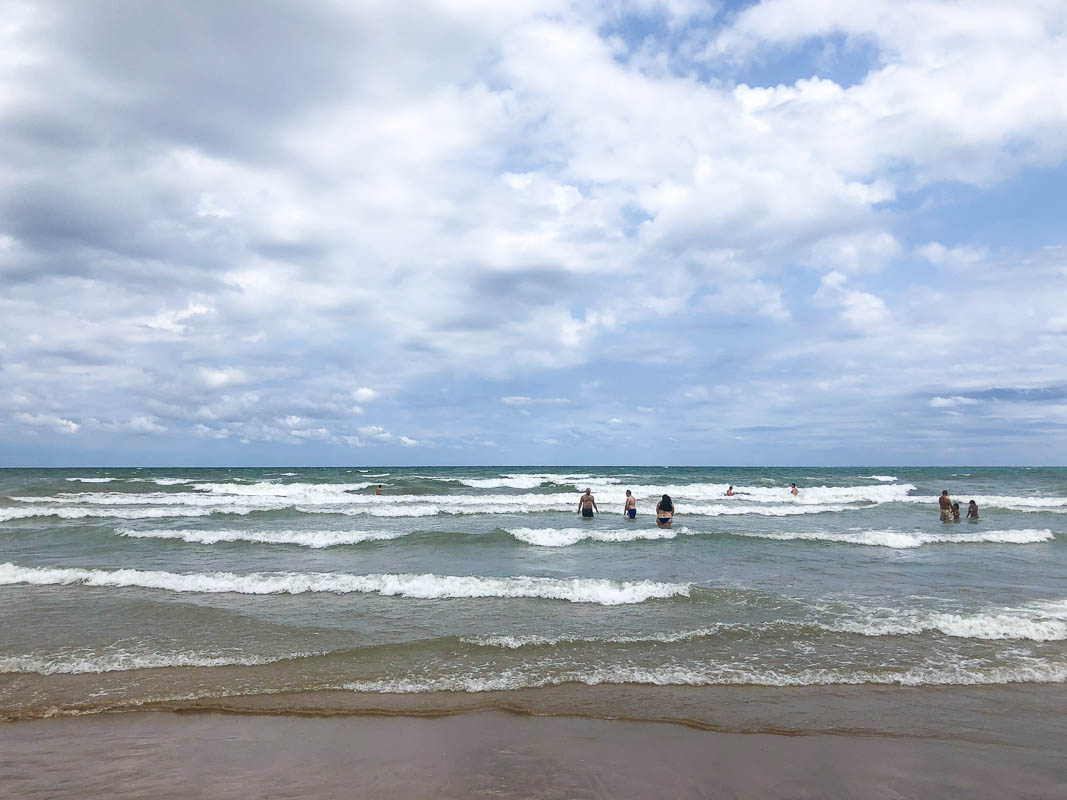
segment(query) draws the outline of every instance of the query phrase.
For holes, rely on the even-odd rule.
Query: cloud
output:
[[[960,396],[943,397],[935,396],[929,402],[930,407],[935,408],[953,408],[963,406],[968,406],[977,405],[981,402],[977,399]]]
[[[368,387],[359,387],[353,391],[353,397],[359,402],[371,402],[377,399],[380,395],[378,391]]]
[[[0,419],[13,463],[35,458],[38,444],[113,451],[116,458],[170,458],[169,437],[200,438],[201,453],[243,457],[245,440],[270,460],[343,460],[349,446],[382,463],[413,458],[411,441],[448,449],[491,439],[498,459],[523,463],[557,447],[563,460],[626,458],[577,432],[631,408],[654,409],[678,431],[678,459],[709,452],[802,461],[848,457],[864,424],[893,431],[945,410],[914,398],[966,398],[992,387],[1036,388],[1061,384],[1067,262],[1057,226],[1033,223],[1054,203],[1040,187],[1062,184],[1067,108],[1047,99],[1065,95],[1063,14],[1055,4],[871,0],[861,4],[771,0],[729,9],[687,0],[551,1],[544,3],[313,4],[285,10],[242,1],[211,9],[146,9],[129,1],[108,6],[8,4],[0,75],[6,169],[0,175]],[[1019,440],[1005,435],[1002,454],[1062,459],[1064,434],[1019,414]],[[1009,415],[1020,402],[983,403],[983,413]],[[742,431],[747,450],[728,450]]]
[[[67,434],[72,434],[77,432],[81,426],[77,423],[70,420],[47,414],[40,414],[20,413],[16,415],[16,419],[23,424],[35,427],[47,427],[58,433]]]

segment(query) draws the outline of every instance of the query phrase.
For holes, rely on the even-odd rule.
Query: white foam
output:
[[[239,542],[248,542],[268,544],[295,545],[316,549],[374,541],[390,540],[408,535],[410,531],[321,530],[304,531],[298,530],[286,530],[266,531],[244,530],[147,529],[143,530],[121,528],[117,531],[120,535],[135,538],[176,539],[191,543],[208,544]]]
[[[865,671],[850,672],[837,669],[807,669],[788,672],[726,665],[667,665],[652,667],[617,665],[587,670],[558,670],[549,665],[506,669],[487,677],[482,672],[426,678],[405,677],[345,683],[343,689],[367,693],[423,693],[445,691],[476,693],[575,683],[591,685],[610,684],[640,684],[664,686],[709,686],[720,685],[799,686],[871,684],[916,686],[931,685],[992,685],[1016,683],[1067,683],[1067,665],[1034,659],[1029,663],[985,669],[972,668],[964,665],[914,667],[906,670],[881,672]]]
[[[479,479],[461,478],[456,479],[459,483],[473,488],[486,489],[500,488],[529,489],[536,488],[542,485],[546,480],[540,475],[516,475],[503,478]]]
[[[714,626],[690,631],[652,632],[641,634],[600,637],[562,636],[557,637],[538,635],[490,635],[460,638],[465,643],[485,647],[497,647],[515,649],[531,646],[554,646],[560,644],[583,643],[642,643],[646,642],[671,643],[686,641],[713,636],[728,628],[743,627],[734,625],[718,624]]]
[[[877,480],[883,482],[892,482],[898,480],[895,476],[875,475],[868,476],[862,476],[869,479]]]
[[[994,640],[1060,641],[1067,639],[1067,619],[1048,618],[1035,611],[1019,609],[973,614],[959,614],[939,612],[906,612],[896,611],[890,616],[873,615],[865,619],[845,620],[821,626],[827,630],[878,637],[882,636],[915,635],[927,632],[936,632],[955,638]]]
[[[917,548],[927,544],[942,543],[966,544],[973,543],[1031,544],[1049,541],[1055,537],[1050,529],[1029,529],[1013,530],[978,531],[955,533],[944,533],[908,532],[892,530],[854,530],[847,532],[807,531],[772,531],[756,532],[729,531],[733,535],[750,538],[759,538],[783,541],[798,540],[817,541],[885,547],[896,549],[906,549]]]
[[[318,655],[322,652],[295,653],[283,656],[261,657],[242,655],[211,655],[193,651],[161,652],[131,651],[118,650],[100,654],[85,650],[50,655],[40,655],[0,656],[0,673],[35,673],[43,675],[68,674],[87,674],[147,669],[186,667],[255,666]]]
[[[71,482],[94,483],[109,483],[118,480],[118,478],[108,477],[87,478],[81,477],[69,477],[64,480]]]
[[[196,483],[190,488],[215,495],[284,499],[302,502],[342,502],[348,500],[347,493],[362,490],[376,485],[370,482],[328,484],[259,482],[250,484],[212,483]]]
[[[179,592],[261,594],[298,594],[308,592],[367,593],[423,599],[500,597],[557,599],[577,603],[616,605],[640,603],[651,599],[690,595],[690,585],[643,580],[625,581],[585,578],[446,576],[430,574],[381,574],[359,575],[340,573],[290,573],[284,572],[237,574],[225,572],[203,573],[178,573],[129,569],[107,570],[94,569],[21,567],[9,562],[0,565],[0,584],[61,585],[77,584],[98,587],[138,587]]]
[[[676,503],[676,515],[711,516],[736,516],[751,515],[776,517],[840,512],[854,509],[858,506],[807,504],[792,504],[770,505],[722,503],[716,504],[688,504]]]
[[[743,486],[734,485],[735,496],[725,498],[728,483],[697,483],[691,484],[656,486],[652,485],[618,486],[619,491],[629,487],[636,497],[655,500],[667,493],[676,503],[680,502],[684,505],[688,501],[715,501],[743,504],[785,504],[797,506],[819,505],[884,504],[910,500],[909,495],[916,487],[910,484],[878,484],[852,487],[834,486],[801,487],[797,496],[792,496],[790,487]],[[606,501],[622,503],[624,494],[614,489],[604,493]]]
[[[206,516],[215,513],[246,514],[255,509],[236,507],[219,507],[214,509],[200,508],[135,508],[131,509],[66,507],[60,508],[44,507],[32,508],[8,508],[0,509],[0,522],[38,517],[57,517],[63,519],[102,518],[114,518],[129,519]]]
[[[509,534],[521,541],[538,546],[551,547],[569,546],[585,540],[600,542],[626,542],[640,540],[655,540],[675,538],[679,532],[672,529],[648,528],[637,528],[602,530],[590,528],[575,528],[557,529],[545,528],[539,529],[523,527],[507,529]],[[689,529],[683,529],[681,533],[687,533]]]

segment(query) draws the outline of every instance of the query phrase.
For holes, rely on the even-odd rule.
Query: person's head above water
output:
[[[587,486],[587,488],[585,491],[586,494],[590,494],[591,492],[591,488],[588,488]]]
[[[943,490],[941,494],[943,495],[941,496],[948,496],[948,492],[947,490]]]
[[[626,490],[625,494],[627,495],[625,496],[631,496],[631,490]]]

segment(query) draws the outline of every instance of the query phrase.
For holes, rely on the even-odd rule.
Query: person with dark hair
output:
[[[623,514],[630,519],[636,519],[636,500],[632,495],[631,490],[627,489],[626,492],[626,496]]]
[[[730,485],[725,493],[726,496],[734,496],[735,494],[734,490],[733,489],[733,485]]]
[[[959,522],[961,516],[960,507],[958,502],[953,502],[951,509],[952,509],[952,517],[954,522]]]
[[[791,484],[791,489],[790,491],[793,496],[798,496],[799,492],[795,482]]]
[[[670,528],[672,523],[675,509],[669,495],[664,494],[661,500],[656,507],[657,526],[661,528]]]
[[[580,497],[578,510],[583,518],[590,518],[594,517],[594,511],[599,514],[599,510],[595,501],[594,497],[591,493],[591,488],[587,488],[584,494]]]
[[[949,522],[952,518],[952,503],[947,490],[943,490],[938,502],[939,502],[939,513],[941,522]]]
[[[979,513],[978,508],[975,501],[971,500],[968,505],[967,520],[977,522],[979,519]]]

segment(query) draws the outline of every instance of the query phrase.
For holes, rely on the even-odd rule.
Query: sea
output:
[[[310,714],[361,713],[435,714],[492,707],[523,713],[678,720],[690,725],[733,730],[967,730],[995,737],[1006,716],[1031,706],[1030,730],[1063,702],[1067,668],[1067,468],[751,468],[567,467],[0,469],[0,720],[149,708]],[[936,499],[944,488],[962,507],[977,502],[979,520],[941,523]],[[670,530],[656,527],[654,507],[664,493],[672,497],[677,514]],[[577,515],[579,494],[591,487],[601,513],[591,520]],[[626,489],[638,499],[636,520],[622,515]]]

